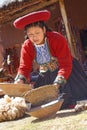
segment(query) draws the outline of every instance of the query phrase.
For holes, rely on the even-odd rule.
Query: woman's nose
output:
[[[34,38],[38,37],[34,34],[33,37]]]

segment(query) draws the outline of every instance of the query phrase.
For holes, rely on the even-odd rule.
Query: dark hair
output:
[[[39,21],[37,22],[36,22],[29,24],[25,26],[25,31],[27,31],[27,29],[34,26],[34,27],[37,26],[42,28],[42,30],[44,26],[46,29],[46,33],[48,31],[52,31],[52,29],[51,29],[46,25],[44,21]],[[26,34],[25,39],[28,39],[28,36]]]

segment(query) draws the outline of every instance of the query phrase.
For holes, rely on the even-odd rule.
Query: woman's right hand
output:
[[[24,84],[24,81],[20,79],[18,79],[13,83],[16,84]]]

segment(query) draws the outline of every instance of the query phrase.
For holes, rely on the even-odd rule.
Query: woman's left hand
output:
[[[16,84],[24,84],[24,81],[20,79],[18,79],[13,83]]]

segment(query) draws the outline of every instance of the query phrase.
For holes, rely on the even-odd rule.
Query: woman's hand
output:
[[[60,85],[60,86],[65,84],[66,82],[65,78],[62,76],[57,76],[55,80],[54,79],[54,84],[56,84]]]
[[[22,79],[18,79],[13,83],[16,84],[24,84],[24,81]]]

